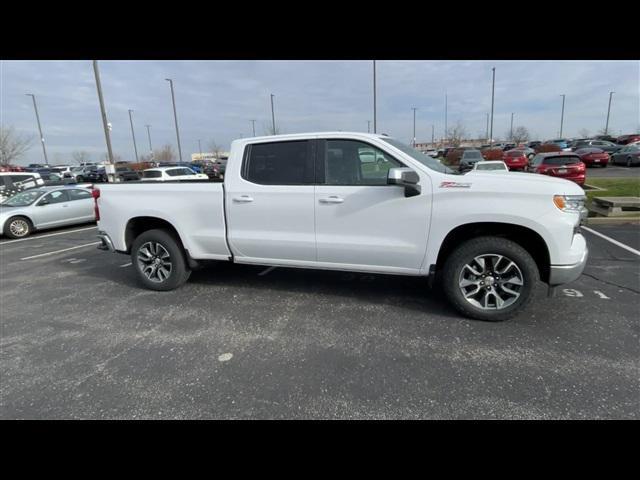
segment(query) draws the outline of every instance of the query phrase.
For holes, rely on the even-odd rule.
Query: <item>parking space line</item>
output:
[[[27,260],[41,257],[55,254],[80,248],[82,248],[99,244],[101,242],[93,242],[88,244],[77,246],[72,247],[51,252],[40,254],[22,258],[19,260]]]
[[[127,267],[132,265],[132,262],[127,263],[122,265],[120,265],[120,269],[121,268]]]
[[[582,226],[581,229],[585,230],[610,242],[636,255],[640,256],[640,251],[637,250],[616,240],[585,226]]]
[[[0,245],[10,244],[25,241],[31,240],[35,240],[48,237],[53,236],[68,234],[93,229],[98,229],[97,225],[92,227],[90,227],[79,229],[49,234],[44,235],[40,235],[26,238],[0,242]]]

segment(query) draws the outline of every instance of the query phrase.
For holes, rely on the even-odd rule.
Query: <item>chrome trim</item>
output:
[[[102,242],[97,248],[101,250],[107,250],[113,253],[117,252],[116,251],[112,242],[109,236],[104,232],[98,232],[97,238],[98,237],[101,241]]]
[[[585,250],[581,259],[578,263],[571,265],[551,265],[549,277],[549,285],[553,286],[565,284],[573,281],[580,277],[586,265],[589,251],[585,246]]]

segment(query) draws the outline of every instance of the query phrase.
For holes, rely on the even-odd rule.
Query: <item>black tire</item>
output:
[[[185,257],[185,253],[179,240],[172,234],[166,230],[158,229],[145,231],[134,240],[131,251],[131,255],[132,263],[139,281],[147,288],[159,291],[167,291],[175,289],[184,284],[188,279],[191,273]],[[150,266],[152,262],[147,264],[139,260],[139,253],[144,258],[147,252],[154,253],[159,252],[156,256],[160,257],[161,250],[156,248],[156,252],[150,250],[148,244],[152,244],[159,245],[168,253],[169,257],[160,260],[169,261],[171,266],[168,275],[163,279],[159,279],[157,275],[165,275],[157,273],[158,268],[152,273],[150,279],[143,271],[143,265]],[[147,244],[146,252],[139,251]],[[162,271],[166,272],[166,268]]]
[[[76,178],[76,182],[78,183],[82,183],[84,180],[84,179],[82,175],[78,175]]]
[[[518,244],[505,238],[486,236],[471,239],[463,243],[452,252],[445,262],[442,277],[442,285],[446,296],[453,306],[464,315],[476,319],[488,321],[503,321],[515,316],[525,308],[534,297],[536,284],[539,280],[539,273],[536,263],[529,253]],[[473,261],[476,256],[495,254],[503,256],[514,262],[522,277],[522,285],[509,288],[518,289],[519,296],[509,305],[503,308],[487,309],[472,304],[463,294],[459,283],[465,266]],[[478,286],[481,295],[485,287]],[[499,285],[510,283],[503,280]],[[478,281],[483,279],[478,276]],[[494,289],[490,285],[488,289]]]
[[[8,219],[5,223],[3,231],[4,235],[10,238],[16,239],[20,238],[24,238],[28,236],[32,233],[34,229],[33,224],[27,217],[21,216],[15,216]],[[23,229],[17,229],[19,224]]]
[[[632,161],[630,157],[627,158],[626,166],[630,168],[631,166],[632,168]]]

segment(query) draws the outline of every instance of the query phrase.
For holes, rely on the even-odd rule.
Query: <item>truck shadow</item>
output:
[[[437,285],[430,290],[426,278],[394,275],[370,274],[322,270],[279,267],[272,269],[268,267],[236,264],[225,262],[218,262],[193,272],[187,284],[216,287],[230,288],[236,293],[251,295],[257,290],[262,294],[297,293],[306,295],[313,294],[322,297],[322,301],[331,301],[331,297],[339,297],[339,301],[352,300],[377,305],[386,305],[404,308],[425,313],[436,313],[440,315],[459,319],[460,317],[444,300],[443,293]]]

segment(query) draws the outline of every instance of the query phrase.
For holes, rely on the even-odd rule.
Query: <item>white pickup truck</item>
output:
[[[462,175],[447,168],[436,160],[386,135],[333,132],[248,138],[232,141],[224,182],[192,181],[149,183],[104,184],[94,191],[100,248],[129,255],[141,283],[153,290],[172,290],[186,282],[192,270],[209,260],[284,267],[295,267],[420,276],[439,279],[451,304],[464,315],[479,319],[497,321],[515,316],[531,299],[539,279],[554,287],[577,279],[583,271],[589,251],[579,229],[584,213],[584,191],[573,182],[541,175],[512,172],[501,175],[477,172]]]

